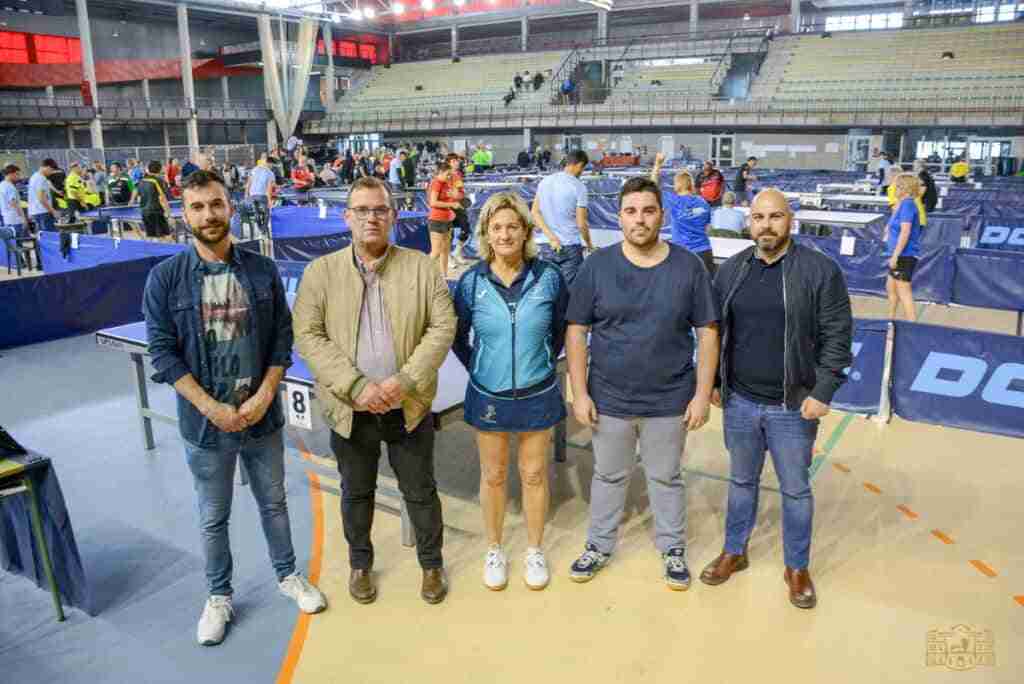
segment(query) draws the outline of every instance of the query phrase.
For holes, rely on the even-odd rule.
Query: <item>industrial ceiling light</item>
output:
[[[362,21],[362,13],[359,8],[355,8],[349,13],[348,17],[354,21]]]
[[[371,7],[365,7],[363,10],[363,15],[365,19],[369,20],[373,20],[375,17],[375,10]]]
[[[589,4],[599,9],[607,11],[611,11],[613,6],[614,0],[581,0],[579,1],[585,4]]]
[[[434,9],[434,0],[422,0],[421,5],[423,10],[429,11]]]
[[[464,5],[465,4],[465,0],[453,0],[453,4],[456,6],[460,7]]]
[[[743,17],[743,21],[749,21],[750,19],[751,18],[749,13],[744,13]]]
[[[392,12],[397,15],[400,15],[404,13],[405,9],[404,5],[400,2],[396,2],[392,4]]]
[[[336,12],[332,12],[330,15],[331,21],[334,23],[340,23],[342,19],[342,18],[340,14]]]

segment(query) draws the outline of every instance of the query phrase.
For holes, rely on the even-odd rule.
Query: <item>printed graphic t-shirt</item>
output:
[[[213,377],[213,397],[218,401],[239,407],[254,393],[257,380],[254,376],[255,356],[250,321],[251,314],[249,297],[229,264],[205,262],[202,267],[204,272],[201,300],[201,313],[205,342],[211,365]]]

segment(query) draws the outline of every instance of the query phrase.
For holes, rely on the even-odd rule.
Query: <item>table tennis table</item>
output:
[[[81,220],[92,221],[102,219],[110,219],[111,223],[110,235],[113,237],[116,233],[118,237],[123,237],[123,224],[133,224],[141,228],[143,221],[141,209],[137,204],[127,206],[113,206],[103,207],[79,213]],[[182,229],[184,225],[182,205],[180,201],[170,201],[171,214],[169,218],[171,223],[176,242],[182,242],[187,241],[187,235],[182,240],[183,234],[190,232]]]
[[[144,321],[101,330],[95,334],[96,343],[101,347],[129,354],[133,368],[140,425],[145,449],[152,450],[155,446],[151,421],[156,420],[177,426],[177,419],[154,410],[149,403],[144,356],[148,355],[148,337]],[[437,394],[432,405],[433,429],[438,430],[463,420],[463,405],[469,375],[453,352],[449,352],[439,370]],[[289,368],[279,390],[284,394],[287,421],[292,428],[307,429],[305,425],[315,426],[313,404],[315,397],[313,374],[297,352],[292,352],[293,365]],[[385,494],[396,496],[401,500],[402,539],[405,546],[414,546],[414,536],[404,503],[398,492],[383,487]],[[556,462],[565,462],[566,440],[566,422],[562,421],[555,427],[553,443]],[[246,484],[244,468],[239,468],[240,484]],[[308,412],[307,416],[296,415]]]

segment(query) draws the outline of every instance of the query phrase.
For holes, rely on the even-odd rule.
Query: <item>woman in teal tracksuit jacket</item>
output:
[[[556,365],[564,343],[568,290],[559,268],[538,258],[530,215],[523,201],[514,193],[499,193],[490,197],[481,210],[476,236],[482,261],[463,275],[454,293],[458,325],[453,350],[470,374],[464,409],[465,421],[476,428],[481,464],[481,501],[490,547],[485,561],[484,582],[489,589],[503,589],[507,582],[508,560],[501,545],[511,433],[518,433],[518,457],[529,543],[524,566],[524,580],[531,589],[544,589],[549,577],[541,546],[548,501],[547,458],[553,427],[567,416],[557,377]]]

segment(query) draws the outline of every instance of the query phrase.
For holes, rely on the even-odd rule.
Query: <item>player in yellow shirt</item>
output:
[[[950,178],[952,182],[961,183],[966,182],[970,172],[970,167],[966,159],[967,158],[959,158],[950,168]]]

